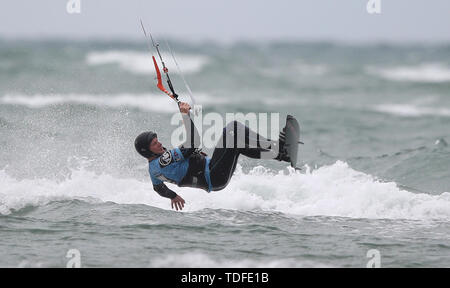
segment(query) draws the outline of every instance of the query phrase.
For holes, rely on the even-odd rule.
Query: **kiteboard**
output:
[[[298,140],[300,140],[300,127],[298,121],[291,115],[287,115],[286,121],[286,125],[283,131],[285,135],[285,142],[284,147],[286,150],[287,154],[290,159],[291,167],[298,169],[296,166],[297,164],[299,144],[304,144]]]

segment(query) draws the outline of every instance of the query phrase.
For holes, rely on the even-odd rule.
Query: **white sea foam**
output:
[[[148,111],[155,111],[163,113],[172,113],[177,111],[176,105],[173,105],[171,99],[163,95],[145,94],[121,94],[105,95],[83,94],[55,94],[43,95],[39,94],[31,95],[20,95],[8,94],[0,97],[0,104],[20,105],[32,108],[39,108],[61,104],[71,104],[71,103],[97,106],[102,107],[119,108],[123,107],[132,108]],[[200,103],[207,106],[210,105],[222,104],[228,102],[225,98],[218,100],[206,94],[200,93],[195,95],[197,100]]]
[[[149,266],[154,267],[188,268],[199,268],[203,267],[216,268],[283,268],[322,267],[329,267],[331,266],[311,261],[300,261],[297,259],[256,260],[244,259],[239,260],[225,259],[219,259],[215,256],[213,257],[200,252],[192,252],[194,253],[176,254],[170,254],[164,257],[157,258],[151,261]]]
[[[88,53],[86,57],[86,62],[90,65],[118,64],[123,69],[136,74],[154,74],[155,70],[150,52],[127,50],[109,50],[107,51],[96,51]],[[209,61],[207,57],[199,55],[183,54],[177,54],[176,57],[178,63],[183,72],[188,73],[192,73],[199,72]],[[168,69],[169,69],[171,73],[178,73],[178,72],[170,54],[164,54],[163,52],[162,56]],[[159,60],[157,65],[160,65]]]
[[[252,210],[259,209],[266,211],[274,211],[303,216],[314,216],[319,215],[357,218],[422,219],[450,219],[450,192],[439,195],[417,194],[400,189],[394,182],[383,183],[366,174],[354,170],[345,163],[339,161],[332,165],[325,166],[313,171],[308,170],[303,174],[291,170],[287,176],[282,171],[274,173],[262,167],[257,167],[247,174],[242,173],[239,165],[235,175],[226,189],[208,194],[204,191],[188,188],[181,188],[168,184],[174,190],[184,197],[187,204],[184,211],[191,212],[207,208],[216,209]],[[55,200],[70,199],[77,199],[81,197],[89,197],[104,201],[110,201],[121,204],[144,204],[170,210],[170,202],[153,191],[150,181],[143,182],[133,179],[120,179],[107,175],[100,175],[82,170],[75,170],[70,178],[62,182],[58,182],[42,179],[19,181],[11,177],[5,171],[0,171],[0,213],[7,214],[30,205],[41,206]],[[142,173],[149,173],[143,169]]]
[[[387,68],[371,67],[366,67],[366,71],[370,74],[376,75],[385,79],[396,81],[403,81],[418,82],[431,83],[450,82],[450,68],[440,64],[429,63],[427,64],[423,64],[416,66],[400,66]]]
[[[433,116],[450,117],[450,109],[441,107],[442,108],[421,106],[412,104],[383,104],[379,105],[373,106],[373,110],[378,112],[390,114],[405,117],[414,117],[429,116]]]

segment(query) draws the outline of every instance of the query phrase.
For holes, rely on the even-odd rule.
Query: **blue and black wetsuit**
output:
[[[187,132],[187,140],[181,147],[170,150],[166,150],[163,154],[149,162],[149,171],[151,179],[153,183],[154,190],[163,197],[173,199],[178,195],[167,187],[164,182],[174,183],[180,187],[190,187],[203,189],[208,192],[221,190],[225,188],[229,182],[235,169],[239,155],[242,154],[248,157],[258,159],[262,158],[262,152],[266,152],[265,158],[276,158],[279,149],[275,149],[277,142],[266,139],[248,128],[248,127],[237,121],[230,122],[224,129],[221,137],[215,149],[211,158],[200,152],[196,147],[195,139],[199,139],[197,130],[188,115],[183,114],[183,119]]]

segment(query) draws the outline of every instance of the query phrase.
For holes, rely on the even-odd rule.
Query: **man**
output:
[[[183,145],[169,151],[158,141],[157,134],[151,131],[142,133],[135,139],[135,147],[138,153],[148,159],[150,176],[155,191],[161,196],[171,199],[171,206],[178,211],[184,209],[185,200],[166,186],[164,182],[174,183],[180,187],[191,187],[203,189],[208,192],[221,190],[225,188],[229,182],[235,169],[239,155],[242,154],[250,158],[261,159],[261,152],[271,152],[275,160],[291,162],[284,148],[284,133],[280,132],[279,149],[276,149],[277,142],[266,139],[254,132],[244,125],[236,121],[231,122],[223,129],[223,133],[218,143],[223,144],[216,147],[211,158],[194,147],[199,147],[199,135],[189,115],[190,106],[186,103],[181,102],[179,106],[186,131],[187,139]],[[250,145],[252,141],[257,145]]]

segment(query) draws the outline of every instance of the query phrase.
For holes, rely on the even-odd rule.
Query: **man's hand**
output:
[[[174,208],[174,204],[177,211],[180,210],[180,211],[184,208],[185,200],[181,197],[178,194],[176,197],[171,200],[171,205],[173,210]]]
[[[179,106],[180,112],[184,114],[188,114],[190,109],[191,109],[191,107],[188,103],[182,102],[180,102]]]

